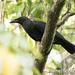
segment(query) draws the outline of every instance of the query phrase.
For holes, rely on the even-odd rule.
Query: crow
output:
[[[40,43],[41,40],[45,29],[46,23],[41,21],[33,21],[28,18],[24,16],[23,16],[21,17],[20,17],[11,21],[10,23],[19,23],[28,34],[30,37],[36,41],[39,41]],[[56,33],[53,43],[54,44],[60,45],[71,54],[75,53],[75,45],[74,45],[68,41],[57,31],[56,32]]]

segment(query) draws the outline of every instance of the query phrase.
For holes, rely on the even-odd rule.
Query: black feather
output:
[[[13,23],[17,23],[21,24],[24,29],[29,35],[30,37],[36,41],[41,41],[41,39],[43,35],[46,23],[45,22],[37,21],[31,21],[29,18],[25,17],[21,17],[16,19],[10,22]],[[68,41],[58,32],[56,32],[55,38],[53,44],[57,44],[62,46],[64,48],[70,53],[72,54],[75,53],[75,45],[74,45]]]

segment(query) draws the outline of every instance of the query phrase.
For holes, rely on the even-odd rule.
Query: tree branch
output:
[[[56,25],[57,22],[62,8],[65,3],[65,0],[56,0],[56,1],[50,11],[48,11],[48,16],[47,25],[46,25],[44,33],[42,39],[41,44],[39,48],[41,55],[42,53],[43,58],[39,60],[38,58],[36,61],[36,66],[41,73],[42,73],[47,59],[47,57],[51,50],[53,42],[55,35],[57,27],[57,23]]]
[[[57,25],[57,29],[58,28],[64,24],[69,17],[75,15],[75,13],[69,12],[71,9],[71,4],[68,0],[67,9],[66,13],[62,16],[62,17],[60,21],[58,21]]]
[[[71,16],[75,15],[75,13],[74,13],[69,12],[65,14],[62,18],[57,24],[57,28],[58,28],[64,24],[67,19]]]

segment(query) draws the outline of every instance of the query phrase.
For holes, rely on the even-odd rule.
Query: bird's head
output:
[[[10,23],[18,23],[22,25],[24,24],[22,23],[27,23],[29,20],[27,17],[23,16],[21,17],[20,17],[11,21]]]

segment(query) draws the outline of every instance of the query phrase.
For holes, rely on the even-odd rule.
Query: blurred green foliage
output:
[[[45,21],[46,23],[47,19],[47,12],[49,9],[49,7],[52,7],[53,1],[54,0],[4,0],[4,16],[5,22],[4,20],[5,24],[5,31],[3,30],[4,31],[0,31],[0,47],[4,47],[8,49],[11,52],[16,55],[18,54],[22,55],[20,54],[30,54],[29,56],[31,55],[35,57],[35,58],[39,58],[41,57],[38,51],[37,47],[38,47],[36,42],[29,37],[27,33],[23,30],[23,28],[18,26],[16,29],[16,27],[14,24],[12,26],[10,23],[6,23],[8,22],[12,19],[22,16],[26,16],[32,19],[36,20]],[[75,42],[75,17],[72,17],[67,20],[63,27],[62,25],[61,28],[58,29],[59,33],[60,31],[63,36],[64,34],[64,37],[73,43]],[[46,68],[50,70],[51,69],[52,69],[54,65],[54,70],[56,67],[60,67],[61,66],[56,60],[52,59],[52,60],[48,65],[47,63]],[[53,47],[53,48],[61,53],[64,52],[62,47],[61,46],[57,46],[57,45]],[[61,16],[67,11],[67,4],[69,1],[67,0],[66,4],[65,2],[65,7],[63,8],[63,12],[62,10],[60,17]],[[70,1],[72,6],[71,11],[74,12],[75,10],[75,0],[71,0],[73,1]],[[39,73],[36,69],[32,69],[38,74],[36,75],[39,75]],[[18,75],[25,75],[21,73],[21,74],[19,73]],[[16,33],[16,30],[18,28],[18,32],[17,30],[18,33]],[[50,64],[51,62],[51,66]]]

